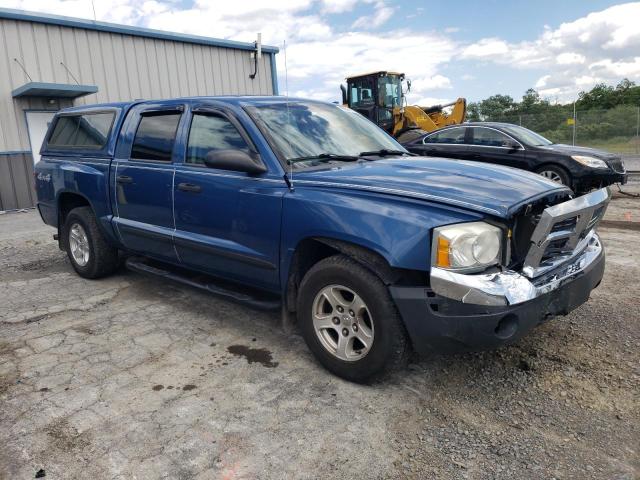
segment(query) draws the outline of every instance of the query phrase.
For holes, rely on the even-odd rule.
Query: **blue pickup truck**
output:
[[[566,313],[587,301],[604,274],[604,251],[596,231],[611,196],[606,188],[575,198],[569,189],[535,174],[502,166],[415,156],[359,114],[330,103],[279,97],[201,97],[76,107],[58,112],[46,136],[36,168],[37,208],[45,223],[57,228],[56,237],[79,276],[94,279],[114,272],[123,260],[134,270],[180,281],[259,307],[281,307],[283,318],[296,320],[308,347],[327,369],[351,381],[368,382],[402,365],[411,351],[451,351],[489,348],[515,341],[546,318]]]

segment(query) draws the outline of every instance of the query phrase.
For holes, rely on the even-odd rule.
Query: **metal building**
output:
[[[0,8],[0,211],[31,207],[36,203],[32,184],[33,166],[39,159],[38,153],[48,125],[55,111],[72,105],[141,99],[202,95],[248,94],[265,95],[278,94],[275,56],[278,51],[276,47],[262,46],[262,57],[253,59],[257,44],[231,41],[79,19]]]

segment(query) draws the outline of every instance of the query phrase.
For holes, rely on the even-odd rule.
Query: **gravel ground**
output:
[[[33,479],[40,469],[51,479],[331,478],[608,479],[640,479],[640,327],[638,307],[640,269],[638,228],[640,199],[616,195],[601,232],[609,255],[605,278],[589,302],[569,315],[543,324],[516,345],[491,352],[415,359],[409,368],[381,384],[366,387],[347,383],[327,373],[316,363],[297,334],[284,335],[277,315],[248,309],[187,288],[125,272],[97,282],[78,278],[34,212],[0,215],[0,479]],[[629,185],[625,190],[639,192],[640,185]]]

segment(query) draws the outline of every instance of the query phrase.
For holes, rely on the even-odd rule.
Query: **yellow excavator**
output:
[[[403,83],[406,76],[402,73],[383,71],[379,71],[360,75],[351,76],[346,79],[348,86],[341,85],[343,105],[358,112],[372,121],[389,133],[402,143],[412,140],[425,133],[448,125],[464,123],[466,115],[466,100],[462,97],[448,104],[426,107],[407,104]],[[407,80],[407,93],[411,87],[411,81]],[[453,107],[447,114],[444,108]]]

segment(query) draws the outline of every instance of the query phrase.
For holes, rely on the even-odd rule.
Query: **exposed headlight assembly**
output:
[[[439,227],[434,229],[432,252],[432,265],[440,268],[467,273],[481,271],[500,262],[502,250],[502,232],[499,228],[484,222],[471,222]]]
[[[585,166],[592,168],[603,169],[608,168],[607,164],[603,160],[589,156],[585,156],[578,155],[570,157]]]

